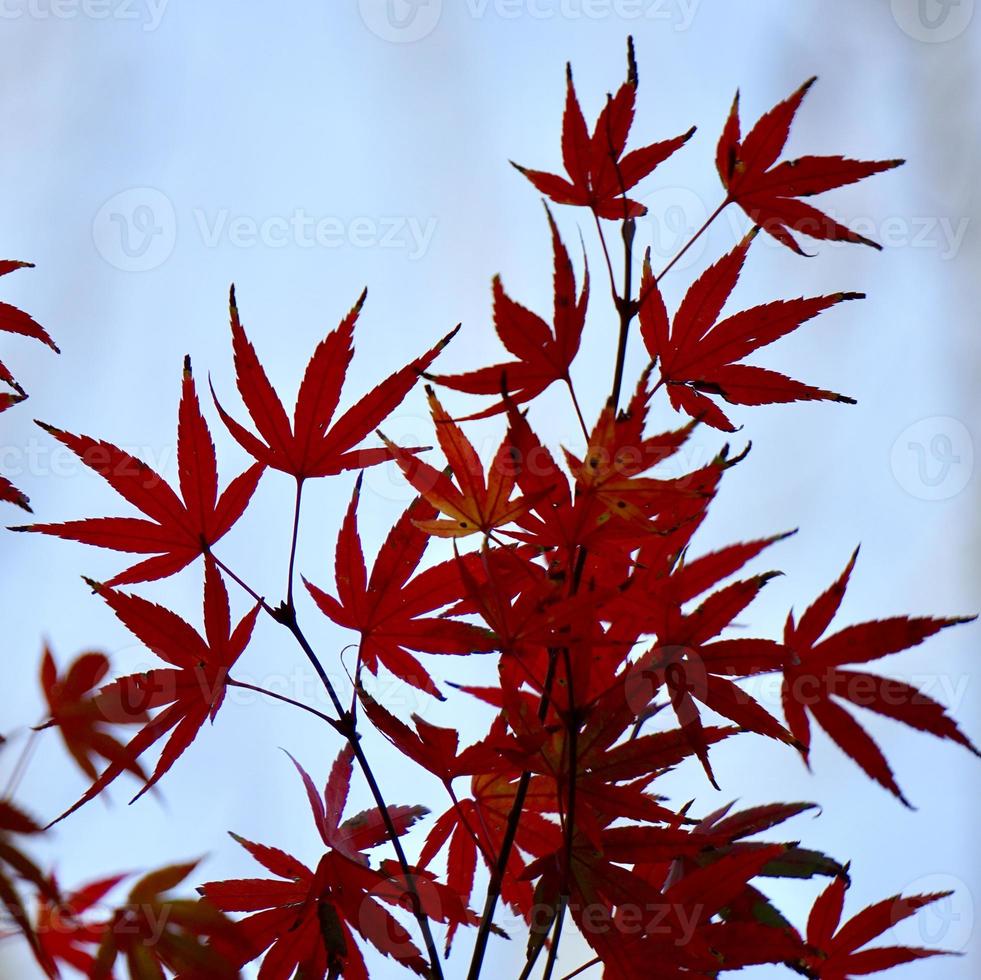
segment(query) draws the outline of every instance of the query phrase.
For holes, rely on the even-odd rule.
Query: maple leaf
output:
[[[716,166],[727,193],[725,204],[737,203],[756,224],[778,241],[799,254],[805,254],[791,232],[803,234],[811,238],[864,244],[880,249],[879,245],[836,221],[823,212],[799,199],[853,183],[872,175],[900,166],[904,160],[861,161],[839,156],[807,156],[776,163],[787,141],[793,120],[804,98],[816,79],[812,78],[790,96],[761,117],[745,138],[741,138],[738,91],[717,147]]]
[[[56,353],[60,353],[59,349],[45,329],[25,312],[9,304],[0,302],[0,332],[15,334],[38,340]],[[4,276],[18,269],[35,267],[33,263],[11,260],[0,260],[0,276]],[[0,380],[11,386],[18,394],[23,395],[23,390],[4,364],[0,361]]]
[[[474,447],[460,428],[446,412],[432,390],[427,385],[427,393],[438,440],[457,484],[447,475],[381,436],[389,451],[410,484],[431,504],[448,517],[441,519],[419,521],[416,525],[429,534],[444,537],[462,537],[481,532],[486,535],[515,521],[532,506],[533,500],[526,497],[511,498],[517,482],[513,447],[506,437],[491,463],[487,477]]]
[[[951,891],[905,897],[897,895],[871,905],[853,917],[839,928],[848,881],[846,877],[839,875],[815,901],[808,920],[806,937],[808,945],[816,950],[801,959],[801,965],[811,971],[810,975],[823,980],[845,980],[849,977],[881,972],[912,961],[939,955],[958,955],[946,951],[914,947],[894,946],[866,948],[867,944],[891,927],[915,914],[919,909],[951,896]]]
[[[56,898],[50,878],[43,873],[34,860],[24,853],[15,841],[15,837],[40,835],[43,829],[33,818],[8,799],[0,800],[0,906],[20,933],[24,936],[40,966],[50,975],[54,965],[34,928],[17,887],[16,880],[22,880],[34,885],[40,893],[51,898]]]
[[[124,904],[116,910],[101,931],[102,938],[88,976],[93,980],[111,980],[117,960],[123,958],[133,980],[156,980],[165,976],[165,969],[185,980],[238,980],[240,974],[236,960],[241,956],[242,940],[234,923],[207,901],[177,898],[168,895],[190,876],[198,865],[196,861],[162,868],[146,875],[137,881]]]
[[[388,840],[381,815],[376,809],[342,821],[351,777],[353,751],[348,746],[339,753],[321,798],[308,774],[293,760],[302,777],[319,833],[328,850],[313,870],[283,851],[231,835],[258,862],[281,880],[249,879],[206,883],[199,891],[223,911],[251,913],[237,925],[248,946],[243,963],[265,953],[260,977],[291,977],[298,969],[306,980],[343,977],[347,980],[367,980],[368,974],[354,933],[388,956],[422,976],[430,976],[428,966],[406,931],[381,903],[410,908],[408,883],[388,868],[383,871],[372,869],[364,851]],[[461,908],[460,903],[444,901],[448,894],[426,878],[414,882],[423,913],[441,922]],[[421,807],[389,807],[389,817],[400,836],[427,810]],[[471,922],[475,916],[467,911],[464,916]]]
[[[409,684],[442,698],[431,677],[409,650],[438,654],[467,654],[494,649],[494,638],[485,630],[461,621],[428,615],[462,598],[463,590],[457,565],[450,559],[412,578],[431,538],[419,525],[435,518],[438,510],[421,497],[411,504],[392,528],[380,550],[369,578],[366,570],[357,521],[361,481],[360,475],[339,534],[335,556],[336,599],[309,582],[304,582],[321,611],[337,625],[360,632],[359,663],[375,674],[380,663]]]
[[[671,457],[684,445],[694,428],[693,423],[676,430],[647,437],[643,434],[646,423],[651,392],[648,387],[649,373],[645,371],[627,408],[618,414],[610,403],[606,405],[591,433],[585,456],[580,459],[568,450],[564,450],[566,461],[580,493],[601,506],[600,524],[615,515],[651,531],[650,515],[679,496],[696,496],[701,493],[689,475],[677,481],[640,476]]]
[[[127,875],[115,875],[89,883],[63,896],[53,875],[51,885],[52,894],[40,894],[36,916],[36,931],[41,945],[54,968],[48,975],[57,978],[61,976],[59,966],[63,964],[88,976],[92,976],[96,962],[93,948],[100,944],[109,925],[107,920],[94,917],[93,911]]]
[[[39,341],[59,354],[59,349],[45,330],[29,315],[17,308],[5,303],[0,303],[0,331],[25,336]],[[13,391],[0,393],[0,413],[26,399],[27,395],[6,366],[0,360],[0,381],[9,386]],[[29,498],[12,484],[6,477],[0,476],[0,501],[11,503],[30,513]],[[9,260],[0,260],[0,277],[21,268],[34,268],[32,263]]]
[[[710,396],[720,397],[732,404],[758,405],[807,400],[829,400],[854,404],[852,398],[804,384],[769,369],[739,363],[748,355],[799,328],[805,322],[840,302],[863,298],[863,294],[847,293],[766,303],[719,320],[723,308],[738,279],[755,233],[751,233],[733,250],[704,272],[689,289],[671,321],[647,257],[643,267],[639,313],[641,334],[651,358],[659,359],[661,382],[666,384],[672,407],[719,429],[733,432],[735,427]]]
[[[590,136],[573,83],[571,66],[567,66],[567,91],[562,130],[562,157],[568,178],[512,164],[542,193],[557,203],[589,207],[597,216],[615,220],[639,217],[648,212],[644,205],[627,197],[627,192],[687,142],[695,132],[694,126],[685,134],[624,153],[634,115],[638,75],[632,39],[628,39],[628,71],[626,80],[615,95],[610,95]]]
[[[957,618],[897,617],[850,626],[822,639],[840,606],[858,554],[857,548],[838,580],[816,599],[796,624],[791,612],[785,625],[784,640],[788,655],[784,671],[782,701],[787,723],[806,756],[811,742],[808,712],[839,747],[871,777],[908,805],[881,750],[853,716],[833,698],[838,698],[942,738],[957,742],[977,755],[981,754],[940,704],[907,683],[863,672],[840,669],[845,665],[867,663],[915,646],[944,628],[970,621],[975,617]]]
[[[426,868],[448,843],[448,884],[466,903],[472,894],[478,853],[490,871],[495,871],[496,857],[501,853],[518,787],[516,766],[504,765],[502,760],[493,771],[475,774],[471,779],[471,797],[461,799],[435,821],[420,853],[419,865]],[[533,888],[523,877],[526,866],[518,851],[537,857],[550,853],[557,847],[561,836],[557,828],[529,806],[523,813],[514,836],[515,847],[510,851],[505,875],[501,883],[501,896],[505,903],[525,916],[530,916],[533,903]]]
[[[154,555],[106,581],[107,587],[162,579],[183,569],[224,536],[244,513],[265,466],[256,463],[232,481],[219,497],[215,449],[196,394],[189,358],[185,358],[181,401],[179,409],[177,450],[180,496],[150,466],[113,445],[84,436],[77,436],[42,423],[38,423],[105,479],[121,495],[150,519],[111,517],[18,527],[13,530],[38,532],[122,552]]]
[[[211,389],[219,413],[230,433],[249,454],[261,463],[294,476],[298,480],[328,476],[381,463],[391,458],[387,449],[358,449],[354,448],[400,404],[420,376],[455,335],[456,328],[425,353],[387,378],[338,418],[334,419],[346,374],[354,353],[353,341],[355,325],[368,292],[363,292],[347,316],[316,348],[308,364],[297,397],[292,424],[240,322],[233,286],[230,296],[231,329],[238,390],[260,436],[256,436],[225,412]]]
[[[348,798],[353,767],[354,751],[347,745],[339,754],[331,770],[321,798],[310,776],[296,760],[290,757],[303,781],[317,828],[325,845],[333,850],[358,863],[367,865],[367,858],[361,853],[388,841],[388,832],[381,813],[377,808],[369,809],[342,821],[342,814]],[[429,812],[427,808],[420,806],[389,806],[387,815],[401,837],[410,827]]]
[[[42,690],[48,707],[49,719],[36,729],[57,728],[68,751],[86,776],[93,781],[99,778],[94,759],[101,756],[105,761],[122,763],[126,769],[142,780],[146,780],[146,775],[137,761],[127,758],[126,750],[110,730],[111,724],[132,725],[148,722],[147,713],[129,711],[116,718],[107,718],[95,692],[111,668],[108,659],[103,653],[91,652],[80,654],[60,676],[50,648],[45,647],[40,676]]]
[[[205,568],[204,605],[205,637],[172,611],[137,596],[126,594],[97,583],[90,583],[124,625],[156,655],[172,666],[121,677],[100,691],[96,704],[109,717],[118,717],[130,712],[141,715],[149,709],[162,708],[129,742],[122,757],[114,759],[81,798],[54,822],[60,821],[99,794],[126,769],[131,769],[141,754],[171,731],[171,733],[152,774],[134,799],[138,799],[166,773],[194,739],[207,719],[214,719],[223,703],[230,671],[249,643],[260,607],[258,603],[232,630],[227,591],[215,561],[208,555]]]
[[[554,259],[554,313],[551,327],[539,316],[512,300],[505,292],[499,275],[493,281],[494,326],[501,342],[517,360],[489,366],[462,374],[446,375],[426,375],[432,380],[452,389],[478,395],[499,395],[504,384],[507,397],[513,405],[530,401],[559,380],[573,392],[569,367],[578,353],[584,325],[589,292],[589,276],[587,267],[578,301],[573,266],[550,211],[546,208],[552,239]],[[464,417],[462,421],[485,418],[508,410],[508,400],[503,400],[480,412]]]

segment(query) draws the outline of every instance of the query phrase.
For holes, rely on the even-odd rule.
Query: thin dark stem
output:
[[[561,980],[572,980],[583,973],[590,968],[601,963],[601,959],[596,957],[564,976]]]
[[[275,618],[275,610],[266,602],[265,598],[261,596],[238,575],[231,569],[213,552],[209,550],[208,552],[219,569],[239,586],[244,591],[259,604],[266,613]]]
[[[475,980],[479,977],[497,903],[500,897],[503,880],[506,874],[508,862],[512,851],[531,778],[531,771],[525,770],[520,777],[506,827],[498,859],[492,870],[489,884],[467,980]],[[559,649],[551,649],[549,653],[549,662],[538,713],[539,722],[543,722],[547,719],[555,677]],[[578,590],[584,569],[587,555],[586,549],[579,547],[569,595],[575,595]]]
[[[727,197],[705,221],[686,244],[662,270],[656,277],[654,281],[659,281],[688,251],[699,239],[728,205],[729,201]]]
[[[608,272],[610,283],[611,295],[615,305],[619,305],[619,298],[616,285],[615,276],[609,251],[599,217],[594,210],[593,214],[606,265]]]
[[[427,949],[432,975],[437,980],[442,980],[443,976],[438,951],[416,887],[412,872],[387,805],[371,766],[360,743],[360,738],[355,729],[352,715],[346,712],[322,664],[300,628],[293,609],[284,607],[274,613],[274,617],[289,629],[317,672],[333,705],[340,718],[339,729],[349,743],[382,818],[404,877],[407,890],[413,907],[412,912],[417,921]]]
[[[568,901],[567,896],[562,895],[554,926],[552,943],[549,950],[549,954],[543,976],[543,980],[551,980],[557,959],[558,951],[562,933]]]
[[[569,881],[573,857],[575,826],[575,814],[578,768],[578,749],[579,721],[575,698],[574,683],[570,651],[567,646],[563,651],[566,674],[566,684],[568,703],[567,737],[568,743],[568,777],[567,800],[564,831],[565,835],[565,866],[563,888],[558,916],[555,925],[554,934],[543,980],[550,980],[560,944],[566,909],[570,895]]]
[[[236,680],[228,676],[225,681],[227,685],[253,691],[269,698],[294,706],[320,718],[341,734],[345,734],[343,728],[337,720],[304,703],[260,686]]]
[[[485,846],[471,826],[456,794],[452,787],[452,783],[448,780],[444,780],[444,786],[452,802],[454,808],[459,817],[461,822],[471,837],[476,847],[487,862],[492,864],[493,858],[488,852]]]
[[[573,383],[568,376],[565,379],[578,420],[584,437],[588,444],[589,439],[589,432],[583,416]]]
[[[409,864],[387,805],[369,762],[360,744],[360,738],[356,731],[353,713],[346,711],[322,663],[298,624],[295,610],[285,603],[275,610],[237,575],[215,557],[216,564],[234,581],[260,603],[262,607],[271,617],[289,630],[315,670],[338,716],[336,721],[309,707],[280,696],[272,695],[296,704],[327,720],[349,743],[378,808],[404,877],[413,912],[422,934],[430,961],[430,970],[434,980],[444,980],[439,955]]]
[[[286,604],[291,610],[294,606],[293,596],[295,565],[298,542],[302,495],[304,481],[302,477],[297,477],[294,514],[288,570],[288,575],[286,597]]]
[[[614,412],[618,406],[622,386],[630,324],[636,310],[632,300],[633,244],[635,225],[633,219],[626,219],[622,226],[622,235],[624,246],[624,280],[623,293],[617,303],[617,307],[620,319],[617,354],[613,386],[610,399]]]
[[[520,777],[497,859],[492,869],[480,924],[467,980],[475,980],[479,977],[496,907],[500,894],[531,779],[531,771],[524,770]],[[544,721],[547,716],[555,674],[557,651],[552,650],[550,654],[549,664],[538,713],[539,720]]]

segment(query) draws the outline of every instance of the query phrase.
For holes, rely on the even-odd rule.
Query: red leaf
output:
[[[176,669],[156,669],[120,678],[101,690],[94,704],[106,717],[121,720],[141,719],[148,709],[163,707],[110,763],[81,799],[53,822],[60,821],[99,794],[126,769],[133,770],[140,755],[171,731],[155,769],[134,800],[139,798],[161,778],[188,747],[208,718],[213,721],[224,699],[228,674],[249,642],[260,607],[256,605],[232,631],[228,616],[228,596],[219,571],[210,557],[206,561],[204,607],[207,640],[176,614],[147,600],[93,583],[94,587],[125,626],[153,652]]]
[[[493,365],[462,374],[450,375],[426,375],[443,386],[473,394],[498,395],[505,388],[507,398],[478,413],[464,417],[463,421],[488,417],[506,411],[509,403],[518,404],[532,400],[558,380],[564,382],[571,388],[570,367],[578,352],[585,319],[589,290],[588,267],[584,273],[583,285],[577,301],[573,267],[550,211],[546,208],[551,231],[554,257],[554,313],[551,327],[535,314],[511,300],[504,291],[499,277],[495,277],[493,284],[495,329],[504,346],[517,360]]]
[[[114,586],[164,578],[183,569],[223,537],[239,519],[252,497],[264,467],[257,463],[232,481],[219,498],[215,452],[208,427],[201,413],[189,362],[186,358],[179,415],[177,452],[181,497],[148,465],[109,443],[79,436],[45,425],[41,425],[100,475],[121,495],[150,519],[108,517],[55,524],[36,524],[15,529],[39,532],[118,551],[156,555],[111,578],[105,585]]]
[[[744,139],[740,139],[738,94],[718,145],[716,162],[719,174],[728,193],[726,203],[737,203],[753,221],[780,242],[800,254],[804,254],[793,233],[804,234],[813,238],[853,242],[880,248],[876,243],[852,231],[816,209],[795,199],[847,185],[903,164],[903,160],[859,161],[839,156],[807,156],[774,165],[786,144],[793,120],[807,92],[816,79],[812,78],[788,98],[763,115]]]
[[[784,668],[783,701],[788,725],[806,755],[810,744],[809,713],[841,748],[870,776],[908,805],[881,750],[854,718],[833,697],[896,719],[916,729],[959,743],[976,754],[980,754],[941,705],[908,684],[873,675],[839,669],[843,664],[868,662],[914,646],[943,629],[971,620],[962,618],[941,619],[900,617],[848,627],[822,640],[841,602],[858,553],[857,548],[838,580],[807,609],[796,626],[792,616],[788,617],[783,640],[789,654]]]
[[[842,301],[861,298],[861,294],[845,293],[764,304],[720,320],[721,310],[736,284],[754,234],[750,235],[735,249],[701,275],[689,289],[671,324],[649,262],[645,260],[641,286],[642,301],[639,310],[642,337],[652,358],[659,359],[662,383],[666,383],[673,407],[726,432],[736,428],[707,396],[718,396],[733,404],[759,405],[804,400],[830,400],[853,403],[851,398],[797,382],[771,370],[737,363],[756,350],[770,344],[801,326],[804,322]]]
[[[260,437],[253,435],[230,416],[215,399],[219,413],[235,440],[259,462],[302,479],[332,475],[381,462],[390,457],[386,451],[353,451],[399,405],[420,376],[457,332],[445,336],[437,345],[386,379],[339,417],[335,418],[343,383],[354,352],[353,341],[354,329],[366,296],[365,291],[338,327],[318,345],[308,364],[296,401],[292,426],[281,401],[269,381],[259,359],[240,322],[233,286],[230,295],[231,328],[238,389]]]
[[[615,95],[609,96],[592,133],[588,133],[573,83],[571,67],[567,67],[567,92],[562,134],[562,157],[569,179],[513,164],[542,193],[557,203],[588,207],[599,217],[617,220],[641,216],[646,213],[646,207],[626,196],[627,192],[688,141],[694,133],[694,127],[682,135],[623,154],[633,119],[638,78],[632,40],[628,40],[628,77]]]

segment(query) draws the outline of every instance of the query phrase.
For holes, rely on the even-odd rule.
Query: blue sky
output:
[[[72,466],[30,422],[33,416],[116,441],[172,474],[181,360],[190,352],[199,377],[232,394],[226,290],[235,281],[244,320],[274,380],[290,397],[312,347],[369,285],[347,399],[408,360],[459,321],[465,328],[442,362],[447,369],[473,366],[500,352],[489,325],[491,276],[500,272],[514,297],[543,312],[550,306],[548,235],[536,193],[506,162],[557,168],[565,61],[571,59],[587,118],[622,79],[625,35],[635,34],[642,76],[635,139],[659,139],[699,125],[691,143],[642,187],[653,215],[637,231],[664,260],[720,199],[713,149],[736,87],[749,120],[815,74],[820,76],[793,131],[790,151],[909,158],[905,168],[829,196],[829,208],[884,243],[884,251],[824,245],[807,261],[759,241],[734,301],[742,307],[780,296],[862,289],[869,299],[840,307],[768,352],[759,362],[856,397],[859,403],[734,410],[751,457],[730,474],[698,540],[700,549],[798,527],[768,558],[787,574],[770,585],[747,618],[760,635],[775,636],[790,605],[800,610],[837,574],[858,541],[864,545],[841,622],[900,613],[965,614],[981,608],[975,455],[979,413],[978,277],[979,41],[973,0],[843,4],[658,0],[407,0],[280,4],[130,0],[4,0],[0,12],[1,252],[38,265],[5,279],[3,299],[29,309],[62,344],[62,357],[9,338],[0,345],[33,397],[3,419],[3,467],[28,491],[42,520],[125,512],[99,478]],[[898,929],[898,940],[970,950],[961,960],[905,967],[905,977],[971,977],[981,968],[973,924],[981,891],[976,835],[977,762],[961,750],[873,717],[870,721],[917,812],[904,810],[819,737],[810,776],[789,753],[750,739],[719,749],[720,795],[691,767],[676,775],[672,791],[708,810],[728,800],[817,799],[821,817],[798,819],[793,832],[855,865],[849,910],[898,891],[958,889],[944,915]],[[163,798],[125,807],[129,785],[112,789],[113,807],[92,803],[59,828],[48,854],[66,882],[207,853],[206,879],[253,872],[224,833],[230,829],[314,859],[317,846],[300,787],[280,745],[322,779],[337,748],[316,725],[277,706],[233,702],[166,779]],[[84,648],[106,649],[127,673],[147,659],[78,576],[106,577],[121,566],[115,557],[63,542],[7,535],[0,556],[5,645],[2,702],[5,731],[40,717],[35,674],[43,636],[63,661]],[[978,626],[964,626],[882,666],[893,676],[915,679],[955,710],[967,733],[979,738]],[[282,585],[291,501],[289,480],[266,476],[247,521],[223,543],[223,557],[272,593]],[[330,550],[352,482],[340,477],[310,494],[299,568],[316,581],[330,584]],[[612,313],[597,287],[576,379],[589,413],[598,410],[612,374]],[[85,788],[52,739],[45,739],[22,790],[38,814],[54,816]],[[272,625],[262,624],[243,665],[258,680],[318,698],[303,663]],[[371,550],[409,495],[392,470],[376,470],[367,480],[362,531]],[[728,212],[664,285],[671,305],[694,275],[742,234],[740,216]],[[394,802],[442,803],[391,755],[381,757],[385,791]],[[199,570],[153,587],[152,594],[192,618],[199,615]],[[398,438],[427,436],[423,399],[416,391],[385,430]],[[535,426],[553,442],[575,443],[558,396],[536,409]],[[580,213],[560,208],[557,218],[569,243],[581,224],[594,273],[602,261]],[[247,463],[211,413],[224,479]],[[389,688],[390,702],[454,723],[462,709],[417,705],[410,693]],[[338,652],[350,639],[305,611],[321,648]],[[806,886],[778,893],[798,921],[814,890]],[[492,950],[503,976],[522,951],[516,943]],[[486,422],[473,436],[489,452],[500,432]],[[714,453],[722,440],[703,432],[692,453]],[[15,975],[30,978],[32,969],[8,949]],[[467,680],[469,665],[448,665],[446,677]]]

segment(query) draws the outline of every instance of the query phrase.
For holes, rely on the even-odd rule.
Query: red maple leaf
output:
[[[810,743],[808,712],[840,748],[870,776],[908,805],[880,748],[854,718],[836,699],[841,699],[942,738],[957,742],[976,754],[981,754],[939,703],[905,682],[859,671],[843,670],[844,665],[867,663],[914,646],[947,627],[970,621],[975,617],[949,619],[897,617],[850,626],[822,639],[841,603],[858,553],[857,548],[838,580],[811,605],[796,624],[792,613],[788,616],[784,636],[788,659],[784,671],[782,700],[788,726],[807,755]]]
[[[28,337],[39,341],[58,353],[59,349],[45,330],[31,317],[20,309],[5,303],[0,303],[0,331]],[[13,391],[0,393],[0,413],[26,399],[27,395],[6,366],[0,360],[0,381],[10,387]],[[11,503],[31,513],[28,497],[14,486],[6,477],[0,475],[0,501]],[[34,268],[32,263],[9,260],[0,260],[0,277],[21,268]]]
[[[338,537],[335,559],[336,599],[307,581],[306,586],[321,611],[337,625],[360,632],[359,663],[375,674],[380,663],[409,684],[442,698],[428,672],[408,650],[437,654],[467,654],[494,649],[494,639],[484,628],[431,614],[461,599],[464,592],[455,560],[444,561],[413,578],[431,537],[419,526],[436,517],[437,509],[421,498],[411,504],[391,530],[377,556],[371,575],[367,574],[357,520],[361,481],[359,477]]]
[[[115,875],[89,884],[62,895],[56,880],[52,876],[51,885],[53,894],[40,894],[36,916],[36,929],[39,940],[53,967],[48,976],[55,978],[62,976],[59,966],[63,964],[88,976],[92,976],[95,968],[94,948],[100,944],[109,925],[108,921],[93,914],[100,903],[127,875]]]
[[[372,869],[363,851],[376,847],[388,838],[380,812],[370,811],[342,821],[351,777],[352,750],[347,746],[338,756],[321,798],[308,774],[296,763],[305,785],[318,830],[328,849],[314,871],[286,852],[231,835],[264,867],[282,880],[250,879],[205,883],[201,893],[223,911],[251,913],[237,925],[248,946],[243,963],[265,953],[260,977],[289,978],[298,970],[306,980],[343,977],[347,980],[367,980],[368,974],[355,932],[378,950],[420,975],[430,976],[428,965],[402,926],[384,906],[409,907],[406,881],[385,865],[383,870]],[[414,884],[424,913],[441,922],[462,907],[451,900],[449,891],[422,875]],[[389,816],[400,835],[427,811],[423,807],[389,807]],[[466,920],[473,921],[472,913],[465,913]]]
[[[111,517],[20,527],[14,530],[39,532],[118,551],[154,555],[110,579],[105,585],[112,586],[162,579],[179,572],[221,539],[242,515],[252,497],[264,468],[259,462],[233,480],[219,497],[215,450],[206,421],[201,413],[189,362],[186,357],[178,424],[177,455],[180,497],[153,468],[110,443],[76,435],[39,423],[150,519]]]
[[[627,197],[626,193],[687,142],[695,131],[693,127],[685,134],[624,153],[634,115],[638,75],[632,40],[628,40],[628,77],[616,94],[609,96],[590,137],[573,83],[571,66],[567,66],[567,91],[562,131],[562,156],[568,179],[557,175],[514,165],[542,193],[557,203],[589,207],[597,216],[615,220],[643,216],[647,210],[644,205]]]
[[[584,325],[589,292],[589,276],[586,268],[582,289],[577,300],[573,266],[550,211],[546,210],[551,231],[554,259],[554,313],[551,327],[539,316],[512,300],[505,292],[499,276],[493,279],[494,326],[501,342],[517,360],[496,364],[462,374],[426,376],[446,387],[476,395],[499,395],[504,387],[511,403],[520,404],[536,397],[557,381],[564,382],[572,393],[570,365],[578,353]],[[508,401],[499,401],[481,412],[465,417],[464,421],[488,417],[508,410]]]
[[[113,724],[126,725],[144,724],[148,719],[147,713],[129,711],[116,718],[108,718],[95,692],[110,670],[109,659],[103,653],[91,652],[80,654],[60,677],[51,650],[45,646],[40,677],[42,690],[48,707],[49,719],[37,729],[57,728],[68,751],[87,777],[94,782],[98,777],[94,759],[100,757],[109,762],[118,762],[144,782],[147,776],[136,761],[128,758],[124,747],[110,730]]]
[[[846,980],[850,977],[881,972],[912,961],[938,955],[957,955],[944,951],[913,947],[893,946],[866,948],[867,944],[891,927],[916,913],[921,908],[949,897],[950,892],[915,895],[908,897],[897,895],[871,905],[856,915],[839,928],[848,881],[846,877],[839,875],[815,901],[807,923],[807,944],[815,949],[800,961],[810,972],[811,976],[825,980]]]
[[[9,304],[0,302],[0,331],[23,336],[37,340],[59,354],[59,349],[45,329],[25,312]],[[33,263],[11,260],[0,260],[0,277],[18,269],[34,267]],[[5,382],[22,396],[23,390],[4,364],[0,361],[0,382]]]
[[[860,161],[840,156],[806,156],[776,164],[789,136],[791,124],[806,94],[816,80],[812,78],[789,97],[761,117],[745,138],[741,138],[738,91],[717,148],[716,165],[727,192],[726,203],[737,203],[757,225],[780,242],[800,254],[805,254],[791,232],[808,235],[812,238],[866,244],[878,249],[879,245],[844,226],[816,208],[798,199],[852,183],[903,164],[904,160]]]
[[[426,388],[437,437],[456,483],[447,475],[381,436],[389,451],[410,484],[431,504],[447,517],[439,519],[419,521],[417,526],[430,534],[442,537],[462,537],[481,532],[486,535],[515,521],[532,506],[533,501],[526,497],[511,498],[516,486],[517,469],[511,442],[505,438],[491,463],[487,474],[472,444],[454,420],[448,415],[431,388]]]
[[[353,340],[355,326],[367,294],[363,292],[341,324],[318,345],[309,362],[298,393],[292,424],[241,324],[233,287],[230,296],[231,329],[238,390],[259,434],[259,438],[232,418],[214,398],[217,408],[230,433],[248,453],[263,464],[292,475],[298,480],[328,476],[381,463],[391,458],[387,449],[355,449],[402,401],[411,388],[455,334],[454,330],[428,351],[386,379],[335,420],[345,377],[354,353]]]
[[[36,836],[42,833],[42,827],[29,815],[9,800],[0,800],[0,906],[15,928],[27,941],[40,966],[48,973],[55,967],[51,958],[41,942],[18,890],[17,881],[25,881],[35,886],[41,894],[53,900],[57,900],[57,894],[49,877],[44,874],[32,858],[25,854],[15,839],[22,836]]]
[[[213,559],[208,555],[205,568],[204,607],[205,636],[173,612],[137,596],[126,594],[97,583],[91,583],[124,625],[156,655],[173,666],[121,677],[100,691],[96,704],[109,717],[121,717],[131,712],[140,715],[152,708],[163,708],[129,742],[122,757],[113,760],[78,802],[59,817],[60,821],[99,794],[126,769],[130,769],[145,750],[172,731],[153,772],[133,801],[139,798],[167,772],[194,739],[207,719],[214,720],[224,700],[229,672],[248,645],[260,607],[258,603],[232,630],[227,591]]]
[[[124,959],[131,978],[154,980],[167,976],[165,969],[183,980],[240,980],[238,967],[243,941],[234,923],[207,901],[174,897],[168,894],[193,874],[198,861],[161,868],[146,875],[137,881],[124,904],[116,909],[101,931],[102,938],[89,973],[90,980],[111,980],[117,960]]]
[[[662,383],[666,384],[672,407],[723,431],[734,431],[734,425],[709,396],[721,397],[731,404],[758,405],[805,400],[830,400],[855,404],[853,399],[827,390],[815,388],[768,369],[740,363],[748,355],[797,329],[806,321],[842,301],[862,298],[864,294],[848,293],[767,303],[720,319],[721,312],[740,275],[755,231],[705,272],[693,283],[671,321],[649,262],[645,261],[641,283],[640,330],[650,356],[658,360]]]

